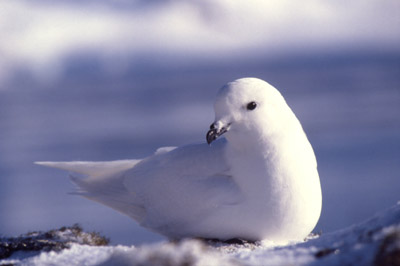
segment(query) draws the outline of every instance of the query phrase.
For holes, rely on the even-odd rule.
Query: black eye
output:
[[[247,104],[247,110],[253,110],[257,107],[257,103],[253,101]]]

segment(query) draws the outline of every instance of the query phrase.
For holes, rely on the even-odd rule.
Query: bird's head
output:
[[[272,86],[263,80],[255,78],[242,78],[229,83],[222,87],[218,92],[214,106],[215,114],[215,120],[211,125],[206,137],[208,145],[220,136],[224,134],[229,141],[242,141],[251,138],[257,140],[279,128],[283,123],[282,119],[287,119],[287,113],[291,111],[281,94]]]

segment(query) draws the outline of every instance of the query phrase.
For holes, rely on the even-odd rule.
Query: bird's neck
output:
[[[297,166],[296,160],[298,159],[297,155],[298,149],[291,144],[297,142],[296,139],[292,139],[293,134],[289,134],[281,133],[282,134],[263,136],[249,136],[242,142],[238,140],[243,140],[243,136],[238,136],[238,139],[229,139],[229,147],[227,151],[231,169],[236,173],[240,172],[240,180],[235,180],[240,187],[243,193],[251,196],[256,195],[271,197],[274,195],[265,195],[264,191],[268,187],[279,187],[290,186],[297,183],[295,179],[295,173]]]
[[[259,190],[263,190],[271,180],[268,176],[272,176],[271,172],[275,170],[274,168],[275,164],[271,161],[279,157],[280,147],[274,143],[259,140],[250,137],[245,143],[238,141],[230,141],[227,151],[227,156],[231,168],[235,173],[239,172],[242,174],[236,175],[242,178],[236,181],[239,185],[244,193],[254,194]]]

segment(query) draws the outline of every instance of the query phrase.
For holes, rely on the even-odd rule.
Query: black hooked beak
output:
[[[216,124],[214,122],[212,125],[211,123],[210,129],[207,133],[206,138],[208,144],[210,144],[220,136],[228,131],[229,127],[229,125],[226,127],[218,128],[214,125]]]

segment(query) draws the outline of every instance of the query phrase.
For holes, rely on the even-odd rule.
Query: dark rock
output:
[[[10,257],[14,252],[21,251],[29,252],[30,251],[60,251],[64,249],[69,248],[71,244],[76,243],[97,246],[104,246],[109,244],[109,240],[95,232],[88,233],[84,232],[80,226],[76,224],[70,227],[62,227],[56,230],[51,230],[47,232],[30,232],[15,238],[0,238],[0,259],[4,259]]]

